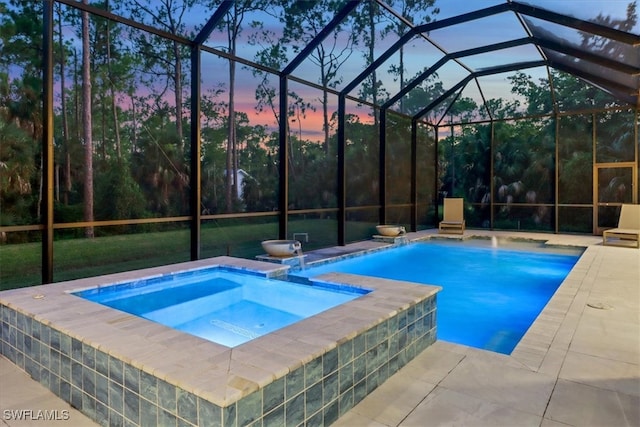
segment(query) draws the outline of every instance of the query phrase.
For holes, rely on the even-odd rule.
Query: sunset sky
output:
[[[430,32],[429,36],[445,51],[452,52],[527,36],[514,14],[506,13]],[[617,19],[625,18],[629,0],[534,0],[522,2],[583,19],[593,19],[599,14]],[[463,63],[475,71],[486,67],[541,59],[536,49],[530,45],[464,58]],[[404,53],[407,77],[415,75],[432,65],[444,55],[438,49],[421,39],[416,38],[406,45]],[[320,94],[314,89],[306,89],[300,85],[295,85],[295,91],[316,106],[316,111],[308,111],[302,123],[304,136],[312,140],[322,134]],[[499,0],[452,1],[448,0],[435,3],[441,9],[436,20],[442,20],[452,16],[503,3]],[[497,98],[513,99],[507,77],[515,73],[506,73],[479,78],[482,91],[486,99]],[[443,82],[446,91],[468,75],[468,71],[451,61],[439,70],[438,76]],[[353,80],[366,66],[361,52],[355,51],[341,70],[343,85]],[[382,80],[390,95],[394,95],[400,88],[399,83],[386,73],[389,63],[398,63],[398,53],[378,69],[378,78]],[[577,31],[531,18],[535,25],[541,25],[558,35],[577,44],[580,39]],[[310,60],[306,60],[294,71],[295,75],[313,82],[318,82],[319,68]],[[237,101],[252,111],[255,104],[253,94],[255,89],[249,80],[241,84],[246,89]],[[467,86],[462,95],[481,102],[480,93],[475,83]],[[536,79],[547,78],[546,67],[522,70]],[[398,36],[389,36],[380,43],[376,55],[380,54],[396,40]],[[255,46],[241,45],[238,52],[251,59],[255,51]],[[271,113],[254,116],[258,123],[269,124],[262,121],[272,119]],[[368,108],[359,113],[356,109],[350,112],[359,114],[364,121],[368,120]],[[337,98],[332,96],[330,113],[337,109]],[[357,89],[350,95],[357,96]]]
[[[430,32],[429,37],[446,52],[453,52],[523,37],[527,35],[519,21],[513,13],[505,13]],[[536,49],[530,45],[462,58],[462,66],[451,60],[437,72],[446,91],[462,80],[470,73],[463,65],[474,71],[487,67],[541,59]],[[625,18],[629,0],[531,0],[521,2],[584,19],[593,19],[599,14],[617,19]],[[268,126],[273,131],[276,127],[276,121],[271,111],[267,109],[260,113],[255,112],[255,92],[259,79],[243,66],[237,66],[235,103],[237,109],[248,114],[251,124]],[[416,37],[404,46],[405,78],[416,75],[436,63],[444,54],[437,47],[420,37]],[[321,91],[292,82],[289,87],[315,108],[307,110],[304,118],[295,124],[296,131],[301,124],[303,138],[315,140],[322,136],[322,124]],[[228,63],[212,54],[203,53],[202,79],[204,88],[221,87],[228,91]],[[249,44],[246,39],[252,31],[248,24],[253,20],[261,21],[264,27],[274,32],[276,39],[282,32],[281,24],[264,13],[257,13],[245,19],[245,29],[238,44],[238,56],[254,61],[258,48]],[[504,0],[475,0],[471,1],[439,0],[436,4],[440,11],[435,20],[440,20],[486,7],[504,3]],[[507,77],[515,73],[508,73],[483,77],[479,79],[482,92],[487,99],[498,98],[513,99]],[[366,47],[360,44],[340,69],[338,91],[353,80],[366,66],[363,53]],[[381,79],[390,97],[400,91],[400,85],[388,71],[390,64],[399,64],[399,54],[397,53],[377,70],[377,78]],[[318,84],[319,68],[310,57],[296,69],[293,75]],[[535,25],[542,25],[557,35],[575,43],[579,41],[578,32],[539,20],[531,19]],[[211,12],[191,10],[186,21],[192,27],[203,24]],[[376,58],[397,40],[398,35],[390,35],[377,42]],[[480,92],[476,84],[472,82],[464,90],[462,96],[472,98],[479,104],[481,100]],[[226,44],[226,33],[214,32],[206,44],[218,48]],[[362,121],[371,122],[369,108],[357,109],[349,102],[348,113],[360,115]],[[547,77],[546,67],[522,70],[536,79]],[[337,109],[337,96],[329,95],[329,116]],[[271,76],[270,83],[274,86],[278,85],[277,76]],[[345,32],[338,40],[338,44],[343,43],[347,36]],[[333,39],[329,38],[324,44],[328,50]],[[77,42],[76,34],[69,34],[69,38]],[[292,60],[295,54],[290,52],[287,59]],[[357,87],[350,95],[358,96]],[[226,99],[226,93],[222,93],[221,100]]]

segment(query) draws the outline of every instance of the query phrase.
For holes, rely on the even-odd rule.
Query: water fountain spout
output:
[[[300,242],[296,240],[266,240],[261,242],[263,249],[267,252],[267,256],[258,256],[257,258],[264,261],[273,262],[283,264],[294,265],[299,264],[301,268],[304,268],[304,258],[305,256],[302,251],[302,246]]]
[[[299,261],[299,266],[301,270],[304,270],[306,266],[305,263],[304,256],[300,242],[297,242],[297,247],[294,248],[294,254],[298,257]]]

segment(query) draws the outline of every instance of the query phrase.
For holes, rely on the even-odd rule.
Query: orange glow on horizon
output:
[[[324,138],[324,130],[323,125],[324,121],[322,108],[317,108],[314,110],[308,109],[303,116],[297,117],[289,117],[289,124],[291,133],[300,137],[304,140],[308,140],[316,142],[321,142]],[[269,132],[276,132],[278,124],[271,110],[265,109],[261,112],[256,111],[254,107],[255,103],[241,102],[236,104],[237,110],[246,114],[249,119],[250,125],[261,125],[266,126]],[[329,132],[331,134],[335,133],[336,122],[330,121],[336,110],[330,109],[327,113],[330,127]],[[362,113],[358,115],[361,122],[372,124],[373,122],[372,118],[366,114]]]

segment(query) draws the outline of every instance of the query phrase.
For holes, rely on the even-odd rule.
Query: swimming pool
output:
[[[102,286],[72,293],[78,296],[191,334],[230,347],[236,346],[368,293],[366,289],[318,283],[304,285],[287,282],[217,267],[213,268],[160,276],[124,283]]]
[[[549,249],[538,243],[509,243],[503,242],[499,245],[484,240],[464,241],[450,241],[431,240],[393,248],[308,268],[291,274],[308,278],[332,271],[401,280],[443,286],[438,296],[437,332],[439,339],[506,354],[510,354],[577,261],[582,249]]]

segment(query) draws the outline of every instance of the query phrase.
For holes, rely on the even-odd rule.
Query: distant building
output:
[[[237,182],[237,196],[238,200],[242,200],[243,185],[245,180],[245,179],[250,178],[248,179],[252,178],[251,175],[244,170],[239,168],[236,172],[235,181],[233,182]],[[225,174],[226,176],[226,172],[225,170]]]

